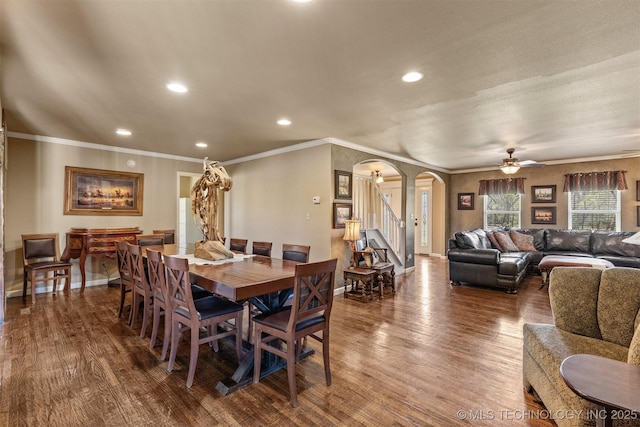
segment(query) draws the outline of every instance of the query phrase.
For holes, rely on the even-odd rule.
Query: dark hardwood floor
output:
[[[193,387],[188,390],[185,385],[188,363],[188,342],[182,341],[173,373],[166,373],[167,363],[158,361],[162,345],[149,349],[149,332],[144,340],[139,338],[140,318],[134,331],[116,317],[120,290],[103,286],[87,288],[84,295],[75,290],[67,297],[63,293],[38,295],[35,307],[15,297],[7,301],[6,323],[0,326],[0,426],[309,426],[476,426],[480,425],[553,426],[545,411],[522,387],[522,325],[527,322],[552,322],[547,290],[539,290],[540,276],[528,277],[518,295],[482,288],[449,286],[446,260],[417,256],[415,270],[397,277],[397,296],[366,304],[336,296],[331,324],[331,347],[332,387],[325,386],[321,351],[297,365],[298,408],[289,407],[286,369],[228,396],[221,396],[214,388],[219,380],[230,375],[236,367],[233,343],[224,342],[218,354],[202,346]],[[310,339],[310,344],[320,350],[318,343]]]

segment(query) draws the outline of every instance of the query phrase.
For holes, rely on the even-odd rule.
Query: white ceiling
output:
[[[54,137],[183,156],[227,161],[327,136],[450,171],[492,167],[505,157],[507,147],[516,147],[516,158],[550,162],[569,159],[627,155],[640,148],[640,1],[632,0],[577,1],[321,0],[300,4],[287,0],[69,0],[63,1],[1,0],[0,5],[0,94],[10,132]],[[191,90],[185,94],[173,94],[164,88],[171,79],[183,81]],[[409,70],[420,70],[426,78],[412,85],[399,80]],[[117,127],[132,129],[133,135],[125,138],[114,135]],[[275,124],[281,116],[294,122],[286,129]],[[197,140],[209,143],[205,150],[194,147]]]

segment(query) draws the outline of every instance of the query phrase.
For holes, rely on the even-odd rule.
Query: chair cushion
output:
[[[232,313],[243,310],[243,305],[234,302],[226,299],[215,296],[212,296],[199,299],[193,301],[197,312],[199,320],[207,319],[213,317]],[[184,317],[190,318],[188,311],[183,307],[177,307],[175,313]]]
[[[288,260],[300,262],[306,262],[307,258],[307,254],[303,252],[297,251],[284,251],[283,254],[283,259]]]
[[[207,297],[213,296],[214,294],[199,286],[194,284],[191,284],[191,288],[193,299],[195,300]]]
[[[60,261],[46,261],[30,264],[25,268],[32,270],[46,269],[57,268],[62,269],[71,267],[71,263]]]
[[[254,322],[266,325],[282,331],[285,331],[287,327],[291,313],[291,307],[284,308],[285,309],[272,313],[261,314],[253,318]],[[296,331],[301,330],[313,325],[321,323],[325,320],[324,314],[318,314],[316,315],[305,319],[296,325]]]
[[[255,255],[270,256],[270,248],[266,247],[253,247],[252,253]]]

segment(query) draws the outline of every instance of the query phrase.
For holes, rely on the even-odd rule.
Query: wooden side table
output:
[[[377,272],[371,269],[357,268],[350,268],[343,271],[343,277],[345,282],[344,287],[344,292],[345,298],[356,299],[363,302],[372,301],[374,296],[373,287],[374,289],[374,281],[377,277]]]
[[[615,360],[588,354],[578,354],[565,358],[560,367],[560,372],[568,387],[579,396],[598,405],[598,415],[595,425],[611,427],[613,419],[640,419],[640,394],[638,390],[640,383],[640,366],[630,364]]]
[[[382,299],[384,298],[384,292],[389,289],[392,294],[395,294],[395,276],[394,265],[391,263],[386,263],[382,264],[376,264],[371,267],[376,273],[376,283],[378,287],[379,298]]]

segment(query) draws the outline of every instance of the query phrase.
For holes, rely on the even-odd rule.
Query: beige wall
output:
[[[146,233],[156,229],[177,228],[177,198],[178,192],[177,171],[201,173],[203,163],[182,161],[107,151],[37,141],[10,138],[8,144],[6,192],[5,267],[5,284],[7,296],[14,296],[22,293],[21,233],[56,232],[60,234],[60,251],[64,250],[65,233],[72,227],[128,227],[137,226]],[[144,174],[143,216],[101,216],[63,215],[65,166],[71,166],[132,172]],[[102,266],[102,259],[88,259],[87,264],[87,283],[104,284],[107,277]],[[79,287],[80,275],[76,259],[72,271],[72,287]],[[108,268],[112,277],[117,275],[116,263],[109,260]],[[135,160],[136,166],[131,168],[126,165],[129,159]]]
[[[623,159],[556,165],[548,165],[543,168],[521,168],[516,176],[525,178],[525,192],[522,205],[522,228],[546,228],[541,225],[531,224],[531,206],[557,206],[557,223],[549,228],[564,229],[568,227],[568,205],[567,194],[562,192],[565,174],[583,172],[590,172],[612,170],[627,170],[626,176],[629,189],[621,193],[621,227],[623,231],[636,231],[640,229],[637,225],[637,208],[640,204],[636,199],[636,181],[640,179],[640,157]],[[451,233],[458,231],[483,227],[483,200],[478,195],[479,179],[497,179],[506,177],[501,171],[493,171],[451,175],[451,196],[449,200]],[[556,185],[556,204],[531,204],[531,186]],[[475,194],[475,210],[457,210],[457,193],[471,192]]]
[[[225,223],[226,237],[247,238],[250,246],[252,241],[268,241],[273,242],[272,256],[280,258],[283,243],[311,245],[310,260],[317,261],[332,258],[330,233],[332,213],[331,195],[332,191],[331,147],[328,143],[320,146],[289,152],[266,158],[225,166],[233,181],[233,187],[225,196]],[[320,196],[320,204],[313,204],[313,196]]]

